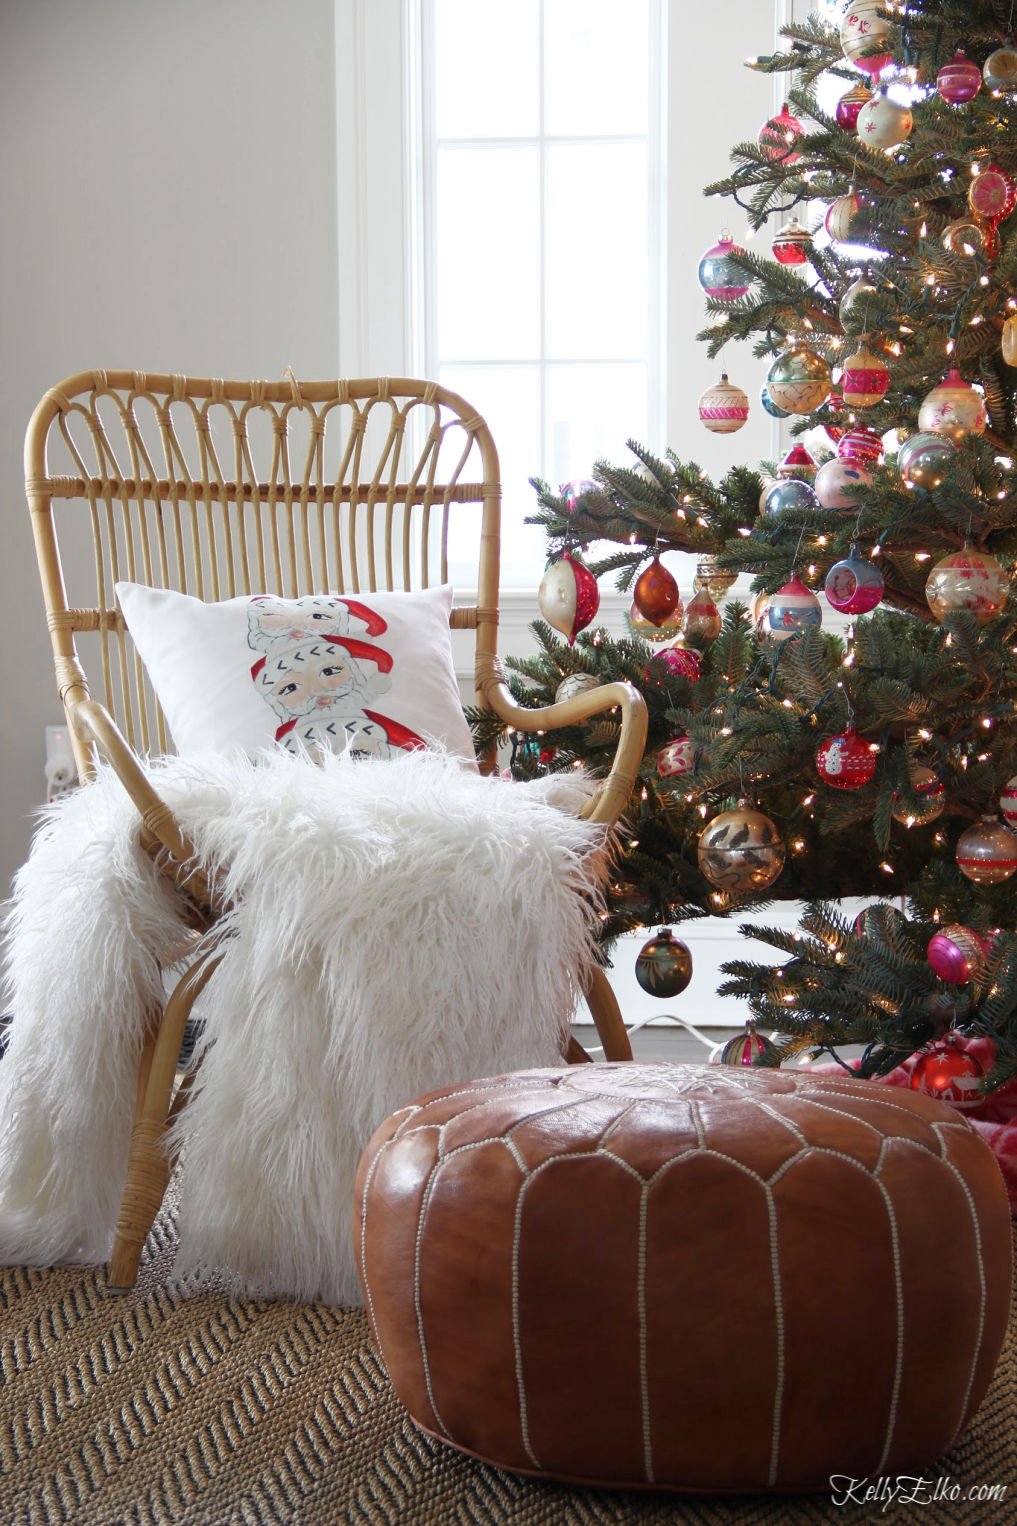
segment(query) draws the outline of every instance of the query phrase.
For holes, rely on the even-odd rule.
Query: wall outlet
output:
[[[51,803],[77,786],[77,773],[67,726],[47,725],[45,729],[46,751],[46,764],[45,771],[47,790],[47,803]]]

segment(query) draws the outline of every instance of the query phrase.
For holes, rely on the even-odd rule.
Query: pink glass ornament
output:
[[[938,92],[943,99],[950,104],[962,104],[974,98],[980,90],[982,83],[982,73],[978,66],[969,60],[962,49],[958,48],[950,61],[941,68],[937,75],[936,83]]]
[[[878,568],[871,562],[864,559],[852,548],[848,557],[834,564],[826,576],[824,590],[827,599],[833,608],[842,613],[853,615],[867,613],[876,607],[882,599],[884,590],[884,579]]]

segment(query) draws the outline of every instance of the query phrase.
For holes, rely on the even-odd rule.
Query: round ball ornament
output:
[[[749,399],[742,389],[729,381],[725,371],[719,381],[707,388],[699,398],[698,411],[700,422],[713,432],[723,434],[735,432],[745,425],[749,412]]]
[[[914,797],[914,803],[905,803],[895,792],[891,806],[891,814],[894,820],[907,827],[928,825],[942,816],[946,803],[946,791],[938,775],[931,768],[921,764],[912,764],[909,768],[909,775]]]
[[[704,587],[715,603],[719,604],[737,580],[737,573],[718,568],[712,557],[706,557],[697,564],[697,569],[693,581],[693,591],[697,593]]]
[[[803,136],[804,130],[800,121],[791,113],[788,104],[784,103],[780,112],[766,122],[757,134],[757,142],[763,155],[772,162],[790,166],[798,160],[799,154],[796,149],[796,140]]]
[[[842,243],[850,241],[856,232],[856,222],[862,204],[856,193],[852,190],[836,199],[828,208],[825,215],[824,224],[827,233],[833,242]]]
[[[893,56],[886,44],[890,31],[889,23],[877,14],[880,0],[854,0],[843,14],[840,26],[840,41],[843,54],[856,68],[869,75],[877,76]]]
[[[574,644],[575,636],[595,618],[599,605],[599,589],[596,579],[585,565],[568,552],[547,569],[538,590],[538,605],[543,616],[551,626],[567,637],[570,645]]]
[[[687,642],[700,649],[719,635],[722,627],[721,617],[708,588],[703,587],[697,591],[686,607],[684,622],[684,634]]]
[[[958,105],[968,102],[978,94],[982,84],[982,73],[978,66],[968,59],[962,48],[958,48],[950,61],[939,70],[936,80],[936,87],[941,98],[951,105]]]
[[[930,571],[926,584],[926,599],[936,620],[942,620],[950,613],[966,611],[972,614],[979,625],[983,625],[999,614],[1006,604],[1009,582],[1008,575],[998,561],[987,553],[977,551],[969,542],[961,550],[945,557]]]
[[[1005,320],[1001,335],[1001,349],[1003,358],[1006,364],[1012,367],[1017,367],[1017,317],[1010,317]]]
[[[956,448],[952,439],[945,435],[924,431],[911,436],[902,443],[897,453],[897,468],[904,481],[927,490],[939,486],[946,479],[948,463]]]
[[[694,759],[694,745],[690,736],[682,735],[673,739],[658,751],[656,766],[658,774],[663,779],[684,775],[692,770]]]
[[[980,936],[971,929],[960,924],[952,924],[943,928],[932,936],[927,947],[927,956],[930,967],[937,977],[953,984],[964,984],[977,977],[985,967],[986,947]]]
[[[754,1019],[748,1018],[742,1033],[735,1035],[724,1044],[720,1056],[720,1064],[735,1067],[751,1066],[758,1056],[774,1050],[776,1046],[771,1040],[757,1031]]]
[[[765,492],[761,506],[762,512],[769,517],[776,517],[790,510],[814,510],[819,507],[819,500],[812,485],[803,479],[794,478],[776,482]]]
[[[890,374],[886,365],[863,343],[858,350],[844,361],[841,383],[842,394],[845,404],[851,408],[865,408],[878,403],[884,396],[889,386]]]
[[[760,401],[765,412],[772,417],[779,419],[784,419],[791,416],[788,410],[779,407],[771,398],[767,384],[763,382],[760,393]]]
[[[849,556],[835,563],[828,572],[824,584],[825,596],[832,607],[841,613],[853,616],[870,612],[881,602],[884,591],[884,577],[873,563],[858,555],[856,548],[852,547]]]
[[[868,146],[888,150],[900,144],[910,135],[913,125],[912,113],[908,107],[897,102],[881,92],[877,92],[861,109],[857,118],[856,129],[859,139]]]
[[[734,243],[729,234],[722,233],[720,240],[701,256],[698,268],[698,280],[703,290],[708,296],[721,300],[734,300],[746,294],[751,283],[750,278],[731,256],[744,255],[745,251]]]
[[[857,425],[844,432],[837,445],[837,457],[843,461],[859,465],[881,462],[883,457],[883,439],[877,431],[865,425]]]
[[[993,163],[972,178],[968,192],[968,202],[973,214],[993,229],[1001,222],[1008,218],[1017,206],[1017,180],[997,164]]]
[[[941,246],[947,251],[956,255],[972,258],[987,255],[990,241],[985,227],[971,218],[960,218],[952,221],[945,226],[940,236]]]
[[[1017,872],[1017,834],[995,816],[987,813],[975,824],[962,833],[957,842],[955,852],[956,861],[962,873],[975,884],[990,885],[1001,883]]]
[[[952,1030],[930,1048],[921,1051],[910,1075],[910,1087],[963,1110],[978,1106],[984,1099],[979,1085],[985,1070],[975,1055],[965,1048],[957,1035]]]
[[[872,98],[872,93],[863,83],[859,82],[840,98],[835,109],[835,120],[844,132],[852,132],[856,130],[859,112]]]
[[[786,454],[778,466],[777,475],[779,480],[801,479],[809,482],[816,476],[817,463],[806,448],[800,444],[796,444]]]
[[[807,629],[820,627],[822,620],[822,611],[818,597],[794,574],[791,579],[779,590],[770,596],[765,619],[764,632],[770,639],[779,643],[797,636]]]
[[[649,566],[640,574],[633,590],[633,602],[641,614],[655,626],[660,628],[681,603],[678,585],[673,576],[655,554]]]
[[[877,759],[869,744],[857,736],[854,728],[849,726],[844,733],[829,738],[820,745],[816,755],[816,766],[821,778],[832,787],[847,790],[854,790],[870,782],[876,770]]]
[[[772,243],[772,253],[775,260],[784,265],[800,265],[806,262],[812,242],[811,233],[796,219],[792,219],[775,236]]]
[[[590,479],[577,479],[566,484],[561,491],[567,511],[571,514],[575,512],[583,496],[595,494],[603,498],[603,490],[598,483]]]
[[[733,893],[764,890],[776,880],[784,866],[786,849],[770,817],[741,801],[736,808],[722,812],[707,824],[700,836],[698,847],[699,868],[705,878],[719,890]]]
[[[679,634],[684,610],[680,601],[672,613],[659,627],[645,617],[633,601],[628,612],[628,619],[631,630],[642,639],[653,644],[669,641]]]
[[[1003,789],[1000,799],[1000,812],[1006,824],[1012,828],[1017,828],[1017,774],[1008,780]]]
[[[654,653],[652,662],[658,664],[668,677],[685,679],[692,683],[698,682],[701,674],[701,654],[687,645],[685,636],[679,633],[672,642]]]
[[[987,413],[982,396],[961,374],[957,367],[951,367],[940,383],[927,394],[919,409],[918,426],[920,431],[944,435],[956,444],[970,434],[984,434],[987,424]]]
[[[863,331],[869,328],[870,309],[873,301],[879,294],[879,289],[869,276],[863,272],[845,288],[838,305],[838,313],[842,328],[846,331]]]
[[[558,686],[555,692],[555,702],[563,702],[569,700],[591,691],[601,686],[601,680],[592,674],[581,672],[576,672],[565,677]]]
[[[1007,39],[1006,43],[988,55],[983,66],[983,78],[986,85],[992,91],[1009,94],[1017,91],[1017,52],[1011,39]]]
[[[683,993],[691,981],[693,969],[691,953],[686,944],[672,936],[670,929],[664,927],[644,945],[637,956],[635,970],[637,981],[643,990],[654,997],[667,998]]]
[[[857,506],[857,488],[872,484],[872,476],[863,466],[838,458],[832,458],[819,469],[815,481],[815,489],[820,505],[825,508],[838,511],[852,509]]]
[[[776,359],[768,374],[766,383],[770,396],[777,405],[794,414],[808,414],[819,408],[829,395],[832,387],[830,366],[824,358],[804,345],[797,345]]]

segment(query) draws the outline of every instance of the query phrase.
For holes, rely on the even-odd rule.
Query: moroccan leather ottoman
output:
[[[354,1217],[365,1306],[396,1391],[421,1429],[471,1454],[509,1469],[589,1484],[698,1491],[829,1490],[831,1474],[878,1477],[919,1470],[950,1448],[982,1400],[1002,1345],[1010,1305],[1011,1237],[1006,1192],[992,1154],[957,1111],[922,1095],[859,1080],[708,1066],[600,1064],[508,1074],[434,1092],[392,1115],[377,1131],[360,1163]]]

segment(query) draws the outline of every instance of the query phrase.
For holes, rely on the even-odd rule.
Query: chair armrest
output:
[[[621,732],[611,770],[581,814],[591,821],[613,825],[623,813],[632,792],[645,749],[648,721],[645,699],[634,686],[624,681],[615,681],[569,699],[535,709],[524,708],[517,703],[502,675],[495,664],[484,674],[478,674],[477,691],[482,701],[506,723],[523,732],[556,730],[616,708],[621,711]]]

